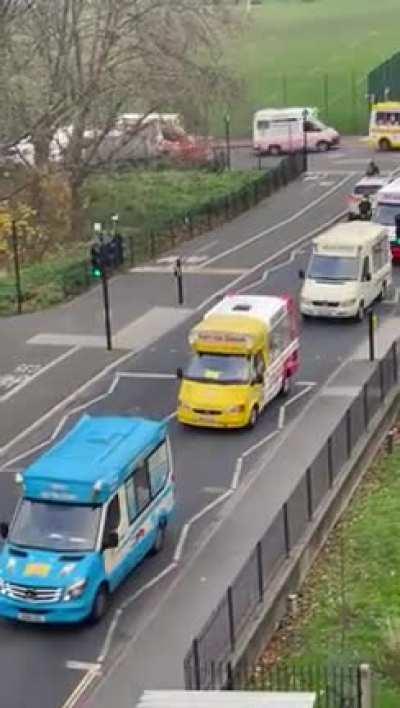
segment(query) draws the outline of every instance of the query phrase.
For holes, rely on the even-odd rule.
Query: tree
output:
[[[9,123],[8,136],[29,135],[34,145],[36,167],[42,175],[47,169],[53,136],[58,129],[68,124],[69,138],[60,158],[60,166],[64,171],[69,184],[71,200],[71,233],[75,238],[81,236],[82,222],[81,188],[94,162],[119,113],[130,108],[144,114],[184,104],[196,94],[196,87],[203,86],[207,101],[222,94],[226,73],[220,66],[220,49],[222,33],[230,19],[225,0],[215,3],[203,3],[196,0],[36,0],[30,6],[11,43],[6,43],[3,81],[8,77],[7,93],[12,107],[6,117],[3,110],[2,123]],[[34,206],[41,221],[41,198],[38,190]],[[143,129],[143,123],[139,122],[127,137]]]

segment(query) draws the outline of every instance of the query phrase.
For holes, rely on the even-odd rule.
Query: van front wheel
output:
[[[250,429],[254,428],[257,422],[258,418],[258,410],[257,406],[253,406],[250,413],[248,424],[248,428]]]
[[[328,151],[330,146],[328,142],[326,141],[319,141],[316,146],[317,151],[320,152],[326,152]]]
[[[95,623],[99,622],[106,613],[108,608],[109,602],[109,593],[107,587],[103,583],[99,588],[96,594],[93,604],[89,619],[91,623]]]
[[[364,302],[362,301],[360,301],[357,312],[356,317],[357,321],[361,322],[364,320],[365,312]]]

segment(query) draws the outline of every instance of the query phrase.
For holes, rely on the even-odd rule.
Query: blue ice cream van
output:
[[[23,492],[10,525],[2,523],[0,527],[1,534],[6,540],[0,555],[0,616],[34,623],[73,623],[88,619],[99,620],[106,611],[110,595],[119,584],[148,553],[160,551],[175,506],[173,464],[165,423],[138,418],[84,416],[68,434],[28,467],[20,478]]]

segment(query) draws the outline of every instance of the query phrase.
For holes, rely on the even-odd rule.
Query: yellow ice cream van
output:
[[[206,314],[203,320],[190,331],[189,340],[193,353],[185,372],[178,368],[178,377],[182,379],[178,399],[177,417],[181,423],[203,427],[230,428],[253,427],[264,407],[280,392],[288,393],[291,380],[299,366],[299,343],[295,302],[289,297],[245,296],[227,296]]]

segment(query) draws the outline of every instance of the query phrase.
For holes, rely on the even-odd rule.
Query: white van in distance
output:
[[[306,133],[306,144],[308,150],[324,152],[339,143],[340,137],[337,131],[318,120],[316,108],[302,107],[292,107],[294,108],[270,109],[265,109],[255,112],[253,120],[253,148],[255,153],[276,155],[295,152],[302,150],[305,144],[304,129]],[[305,111],[308,115],[304,120]]]
[[[367,222],[356,222],[338,224],[313,240],[312,254],[306,273],[300,271],[299,276],[305,280],[300,295],[300,311],[305,316],[350,318],[354,317],[361,321],[364,317],[365,310],[375,299],[383,297],[392,280],[392,269],[390,247],[387,233],[385,227]]]

